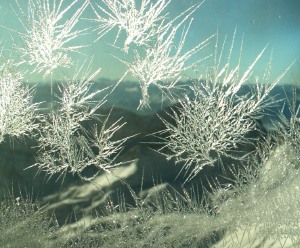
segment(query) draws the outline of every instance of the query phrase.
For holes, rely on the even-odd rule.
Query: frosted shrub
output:
[[[143,45],[148,45],[162,32],[168,28],[164,25],[164,20],[167,16],[167,14],[163,14],[164,9],[170,4],[170,0],[159,0],[154,4],[149,0],[142,0],[140,4],[140,8],[137,7],[135,0],[101,0],[99,4],[97,3],[91,5],[96,15],[96,18],[90,20],[97,24],[96,31],[98,31],[98,38],[97,40],[101,38],[111,30],[116,27],[118,28],[118,32],[116,36],[116,40],[118,39],[121,31],[125,31],[126,35],[126,39],[124,43],[124,50],[127,51],[130,44],[133,43],[140,46]]]
[[[95,3],[93,8],[97,18],[90,20],[98,25],[95,29],[99,31],[98,40],[115,27],[119,27],[115,42],[119,37],[121,31],[125,31],[126,36],[122,50],[128,53],[130,47],[134,57],[134,61],[126,61],[117,57],[122,62],[126,65],[127,70],[117,85],[121,82],[123,78],[129,73],[139,81],[142,93],[142,97],[138,109],[149,107],[149,97],[148,90],[150,85],[154,85],[164,92],[170,95],[176,87],[176,83],[181,79],[184,72],[196,63],[188,63],[189,59],[195,54],[208,45],[211,37],[184,53],[183,50],[192,20],[187,25],[184,31],[182,31],[180,42],[176,45],[175,37],[180,29],[204,1],[197,5],[192,6],[173,19],[170,19],[168,13],[164,13],[164,11],[171,1],[160,0],[154,4],[149,0],[143,0],[138,4],[133,0],[124,0],[120,1],[112,0],[101,0],[101,4]]]
[[[88,2],[86,1],[76,10],[74,10],[73,15],[67,19],[65,15],[72,11],[78,0],[73,1],[65,8],[62,7],[64,0],[54,0],[53,2],[49,0],[29,0],[28,5],[27,14],[16,1],[19,10],[16,14],[24,30],[23,32],[19,32],[12,30],[21,38],[21,44],[17,45],[17,50],[20,55],[20,60],[19,64],[28,64],[34,66],[33,72],[43,73],[45,77],[56,69],[60,67],[64,68],[72,66],[72,61],[68,53],[71,52],[77,52],[82,46],[69,45],[69,43],[84,33],[85,30],[78,30],[74,29],[82,13],[87,6]]]
[[[39,108],[39,104],[33,103],[33,96],[34,90],[24,83],[22,83],[23,77],[22,73],[14,71],[12,63],[7,61],[1,65],[0,70],[0,144],[6,135],[10,137],[14,137],[18,138],[25,135],[30,135],[32,131],[38,127],[36,120],[38,116],[37,112]]]
[[[132,62],[121,61],[128,67],[128,72],[138,79],[141,87],[142,95],[138,109],[140,108],[149,107],[149,95],[148,90],[150,85],[154,85],[162,91],[172,95],[172,90],[176,89],[176,84],[182,77],[184,72],[196,63],[188,64],[187,62],[191,57],[202,49],[206,47],[213,36],[212,36],[199,44],[192,49],[184,53],[182,52],[188,31],[191,23],[190,22],[187,30],[182,34],[180,42],[178,46],[174,46],[174,38],[180,25],[175,27],[169,32],[164,33],[154,46],[149,48],[145,49],[144,54],[140,54],[136,49],[135,54],[135,60]]]
[[[72,80],[66,80],[65,86],[61,87],[62,96],[58,101],[60,107],[56,110],[52,110],[50,114],[44,116],[41,120],[41,124],[44,128],[40,130],[38,137],[38,145],[39,149],[37,159],[37,163],[33,165],[46,172],[51,175],[58,173],[62,175],[67,172],[75,173],[85,180],[91,180],[102,170],[107,171],[118,164],[113,165],[114,160],[122,148],[122,144],[126,141],[126,138],[121,140],[111,141],[112,136],[124,125],[118,120],[107,128],[107,124],[108,116],[102,124],[102,128],[98,128],[97,125],[88,130],[83,127],[83,123],[92,119],[98,120],[96,113],[100,106],[105,102],[105,98],[99,102],[94,101],[93,97],[106,89],[91,92],[92,79],[99,73],[100,69],[89,75],[90,70],[80,73],[84,69],[84,63]],[[98,168],[98,172],[90,178],[83,177],[82,172],[84,169],[91,166]],[[75,79],[78,75],[82,75],[79,80]]]
[[[126,162],[115,162],[128,138],[116,140],[114,136],[125,124],[121,118],[109,124],[110,114],[102,120],[98,112],[108,95],[96,100],[106,89],[93,91],[93,82],[101,69],[91,70],[91,64],[84,63],[78,68],[74,64],[70,54],[77,53],[84,45],[74,45],[77,38],[89,29],[75,29],[84,11],[90,5],[96,17],[88,19],[95,24],[93,31],[97,32],[97,43],[114,28],[118,30],[112,45],[125,54],[126,59],[114,56],[126,66],[125,72],[115,87],[129,74],[138,80],[142,94],[138,109],[150,106],[149,86],[153,85],[171,96],[179,81],[184,81],[187,71],[195,68],[206,59],[213,57],[213,66],[208,65],[203,77],[189,80],[192,84],[186,85],[188,93],[182,96],[167,118],[160,117],[166,129],[157,133],[163,146],[158,151],[181,165],[187,180],[194,178],[205,166],[226,165],[222,162],[228,158],[242,166],[235,170],[230,167],[233,176],[232,183],[211,185],[211,193],[203,196],[198,192],[191,192],[198,197],[193,197],[186,189],[182,189],[183,195],[167,191],[153,194],[158,196],[151,202],[151,192],[143,199],[125,182],[135,203],[131,210],[127,212],[127,202],[114,206],[110,201],[106,207],[108,218],[100,219],[100,229],[85,229],[86,232],[101,238],[96,247],[101,243],[113,246],[153,245],[158,247],[179,245],[195,247],[204,244],[212,245],[213,236],[218,237],[227,230],[232,231],[234,236],[241,229],[247,238],[253,226],[260,232],[257,236],[265,240],[272,238],[279,240],[282,236],[299,241],[299,185],[299,158],[300,132],[299,109],[295,99],[288,105],[293,117],[289,119],[281,113],[277,127],[279,131],[276,135],[283,137],[284,145],[272,153],[273,146],[267,142],[259,154],[244,154],[239,147],[252,144],[253,140],[245,135],[254,130],[265,109],[274,104],[267,96],[283,77],[290,67],[274,80],[270,80],[271,61],[262,77],[253,77],[254,68],[268,47],[264,47],[245,71],[241,72],[241,62],[242,44],[237,64],[232,66],[232,56],[235,38],[235,32],[227,56],[225,54],[225,40],[219,52],[218,35],[213,35],[189,50],[184,51],[192,21],[192,15],[202,3],[192,6],[172,19],[167,10],[172,0],[119,0],[77,0],[73,1],[55,0],[27,0],[28,8],[21,8],[22,4],[17,0],[15,12],[24,31],[9,30],[20,39],[15,51],[20,59],[17,64],[8,62],[0,66],[0,144],[6,136],[17,137],[34,133],[37,143],[36,163],[31,166],[47,173],[50,177],[56,174],[63,176],[68,172],[78,175],[82,180],[91,181],[101,172],[114,173],[111,169]],[[20,65],[28,65],[32,68],[31,73],[38,73],[45,77],[51,74],[51,106],[45,114],[38,113],[38,104],[32,102],[33,90],[23,84],[23,74]],[[72,77],[59,78],[64,81],[56,84],[60,93],[53,94],[53,72],[58,68],[66,69],[72,66],[76,74]],[[189,62],[211,43],[216,36],[215,54],[202,57],[195,62]],[[243,93],[243,85],[253,82],[252,92]],[[233,247],[234,238],[220,245]],[[20,210],[18,201],[13,203],[14,209]],[[9,206],[3,205],[4,212],[11,212]],[[5,244],[11,241],[11,234],[4,239]],[[116,42],[123,37],[120,49]],[[3,213],[1,222],[6,222]],[[30,221],[25,217],[25,224]]]
[[[246,83],[250,76],[253,68],[265,51],[266,47],[257,55],[254,61],[242,75],[239,75],[239,63],[234,69],[230,70],[230,59],[233,42],[232,44],[227,63],[220,70],[218,63],[215,63],[215,68],[206,75],[206,79],[197,81],[194,85],[190,87],[192,94],[190,97],[186,95],[184,100],[179,101],[179,106],[173,109],[172,122],[162,119],[167,129],[164,131],[171,134],[161,141],[164,145],[161,151],[166,148],[170,151],[165,153],[168,159],[174,158],[177,163],[183,162],[183,167],[187,172],[187,179],[190,179],[197,175],[205,165],[213,166],[218,162],[222,163],[222,159],[228,157],[240,160],[244,160],[237,152],[238,145],[248,144],[252,141],[244,136],[249,132],[255,129],[256,121],[261,117],[262,111],[271,104],[267,99],[268,94],[281,79],[284,75],[285,71],[273,82],[264,83],[267,78],[260,79],[256,78],[256,84],[254,90],[251,94],[239,94],[239,90]]]
[[[38,120],[40,127],[36,136],[38,143],[38,149],[37,162],[33,165],[51,176],[57,173],[62,175],[68,171],[73,174],[77,173],[83,180],[91,180],[102,170],[108,172],[110,168],[114,167],[113,162],[117,155],[121,151],[123,142],[127,139],[111,141],[113,135],[125,124],[118,120],[108,127],[106,118],[101,127],[93,126],[87,130],[83,127],[83,123],[92,119],[98,119],[95,113],[105,101],[105,97],[99,101],[94,101],[94,97],[104,90],[91,91],[92,81],[99,73],[100,69],[91,74],[90,68],[91,63],[84,63],[78,68],[69,56],[73,53],[79,53],[79,49],[89,44],[79,45],[74,45],[74,41],[80,36],[84,34],[87,29],[75,29],[89,2],[76,0],[67,5],[65,0],[28,0],[28,8],[23,8],[21,3],[16,0],[17,7],[14,11],[23,29],[22,32],[7,28],[21,40],[14,44],[16,51],[20,57],[19,62],[14,66],[18,69],[20,65],[29,65],[34,67],[30,72],[41,74],[45,77],[51,74],[51,102],[50,113],[39,116]],[[63,78],[64,82],[60,89],[62,97],[54,96],[52,76],[56,68],[68,68],[72,66],[75,70],[75,74],[71,79],[67,77]],[[19,130],[25,132],[30,131],[38,125],[32,125],[30,130],[26,129],[25,121],[32,121],[34,112],[31,108],[30,116],[23,115],[22,121],[15,119],[24,130]],[[91,166],[98,168],[96,174],[88,178],[82,176],[82,170]],[[21,101],[24,97],[19,93],[14,95]],[[6,126],[1,133],[12,132]],[[3,116],[4,121],[8,126],[8,117]],[[16,127],[11,135],[18,135]],[[24,104],[22,111],[27,111]],[[7,99],[2,100],[8,103]]]
[[[119,120],[107,128],[106,124],[107,118],[100,130],[95,126],[90,130],[85,130],[82,126],[78,119],[77,113],[72,116],[69,116],[53,114],[42,120],[43,129],[38,140],[39,144],[39,148],[36,166],[41,170],[46,172],[51,176],[58,173],[61,176],[68,172],[79,175],[83,180],[92,180],[99,172],[104,171],[109,173],[111,168],[119,165],[114,163],[114,160],[122,148],[122,145],[126,139],[115,141],[111,140],[112,136],[125,124]],[[82,171],[89,167],[94,167],[98,169],[96,173],[89,178],[82,176]]]
[[[290,147],[290,149],[297,153],[298,153],[298,160],[300,157],[299,158],[300,136],[300,105],[297,105],[297,91],[295,87],[293,90],[293,95],[291,99],[287,99],[286,103],[282,108],[279,114],[278,113],[279,119],[280,120],[274,123],[274,124],[277,130],[278,130],[278,134]],[[284,113],[285,108],[286,109],[287,109],[290,115],[290,117],[286,116]]]

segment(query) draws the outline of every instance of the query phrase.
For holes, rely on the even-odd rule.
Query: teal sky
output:
[[[261,50],[269,43],[269,48],[261,62],[256,69],[257,73],[262,72],[273,48],[272,72],[274,77],[277,76],[294,61],[296,61],[293,67],[285,79],[285,82],[294,82],[300,84],[300,0],[206,0],[198,10],[193,15],[194,20],[188,36],[185,49],[189,49],[206,38],[213,34],[218,30],[220,43],[227,34],[229,42],[231,40],[233,32],[237,28],[236,43],[234,56],[238,54],[242,36],[244,36],[242,59],[242,70],[246,69]],[[82,50],[88,59],[93,57],[93,68],[101,67],[102,70],[98,77],[104,77],[116,80],[121,77],[125,70],[125,66],[114,58],[112,55],[120,56],[120,52],[109,45],[113,40],[117,30],[113,30],[110,34],[95,43],[97,33],[90,33],[79,38],[75,43],[88,45],[88,47]],[[2,0],[0,4],[0,24],[13,29],[18,30],[20,25],[17,21],[15,15],[11,10],[11,5],[14,6],[14,0]],[[193,4],[200,3],[200,0],[173,0],[167,10],[173,18],[174,17]],[[203,56],[214,51],[214,42],[202,53],[193,57],[194,60],[198,60]],[[11,44],[10,36],[2,26],[2,36],[1,38],[6,46]],[[93,24],[83,19],[77,27],[81,28],[89,27]],[[84,17],[94,17],[93,11],[89,8],[84,12]],[[34,80],[40,80],[40,75],[30,75],[30,79]],[[83,57],[77,54],[72,57],[76,60]],[[57,76],[62,75],[63,72],[57,71]],[[19,1],[26,5],[27,1]],[[68,73],[72,74],[72,69]],[[123,55],[125,59],[128,56]],[[65,0],[65,4],[69,1]]]
[[[262,49],[268,44],[270,45],[260,62],[255,69],[256,72],[260,73],[265,69],[265,65],[269,59],[273,49],[272,70],[273,77],[277,76],[294,61],[296,61],[290,72],[284,79],[288,81],[294,80],[300,85],[300,1],[296,0],[206,0],[194,16],[194,20],[193,25],[190,31],[190,38],[191,48],[194,43],[202,40],[218,30],[220,43],[227,34],[228,43],[231,39],[235,28],[237,29],[235,52],[236,58],[238,55],[240,43],[243,36],[242,71],[248,67]],[[183,5],[185,9],[191,4],[201,2],[196,0],[185,0],[177,3],[173,10],[178,14]],[[212,52],[215,48],[211,46]]]

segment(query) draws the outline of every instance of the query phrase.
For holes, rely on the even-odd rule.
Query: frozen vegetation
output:
[[[231,40],[222,37],[216,32],[188,50],[186,46],[194,15],[205,1],[191,6],[174,17],[167,11],[173,2],[169,0],[74,0],[29,0],[26,7],[18,0],[11,5],[22,30],[16,30],[12,27],[1,27],[10,33],[11,37],[1,37],[2,40],[13,38],[12,46],[7,48],[9,42],[2,42],[0,73],[0,143],[9,145],[31,139],[35,153],[35,162],[29,168],[47,175],[48,180],[55,176],[63,182],[67,174],[78,177],[84,185],[61,196],[76,205],[82,195],[88,197],[101,178],[100,190],[107,183],[113,185],[117,180],[127,189],[131,198],[131,203],[120,193],[117,200],[108,195],[103,196],[101,208],[86,212],[69,223],[60,223],[50,211],[56,208],[50,204],[42,207],[28,196],[15,197],[17,193],[13,190],[0,202],[0,247],[7,247],[298,247],[300,243],[300,188],[299,183],[300,118],[296,87],[291,97],[278,99],[271,94],[289,71],[293,64],[287,66],[271,81],[272,56],[268,45],[257,50],[257,55],[243,72],[241,66],[243,58],[243,39],[238,46],[237,30],[233,34]],[[180,168],[178,177],[184,175],[180,190],[157,181],[150,190],[143,190],[144,175],[142,173],[140,192],[133,189],[123,176],[135,165],[135,158],[126,158],[122,153],[127,143],[139,134],[119,135],[127,124],[120,118],[110,121],[115,109],[111,109],[106,116],[99,114],[100,109],[123,82],[127,74],[136,79],[140,88],[140,100],[136,107],[139,112],[151,105],[151,87],[156,87],[173,105],[159,117],[164,129],[151,134],[150,146],[154,145],[156,153],[161,154]],[[124,75],[111,86],[93,90],[95,77],[101,74],[101,68],[92,71],[91,62],[80,50],[92,44],[77,44],[79,38],[94,32],[97,38],[93,42],[102,42],[106,35],[114,35],[115,59],[125,65]],[[50,102],[35,102],[36,87],[26,81],[33,74],[39,74],[50,81]],[[278,105],[277,117],[273,122],[273,130],[264,130],[261,119]],[[256,75],[255,68],[263,56],[271,56],[262,75]],[[52,81],[56,70],[74,68],[74,75],[64,74],[59,82]],[[218,168],[221,174],[217,177],[202,176],[202,182],[198,176],[208,168]],[[202,54],[211,44],[215,49],[213,53]],[[93,15],[89,18],[83,17],[84,12],[89,9]],[[203,73],[197,73],[200,66],[206,68]],[[80,22],[87,23],[88,28],[82,28]],[[238,58],[232,58],[237,50]],[[117,54],[129,54],[128,58]],[[259,136],[248,135],[256,132]]]

